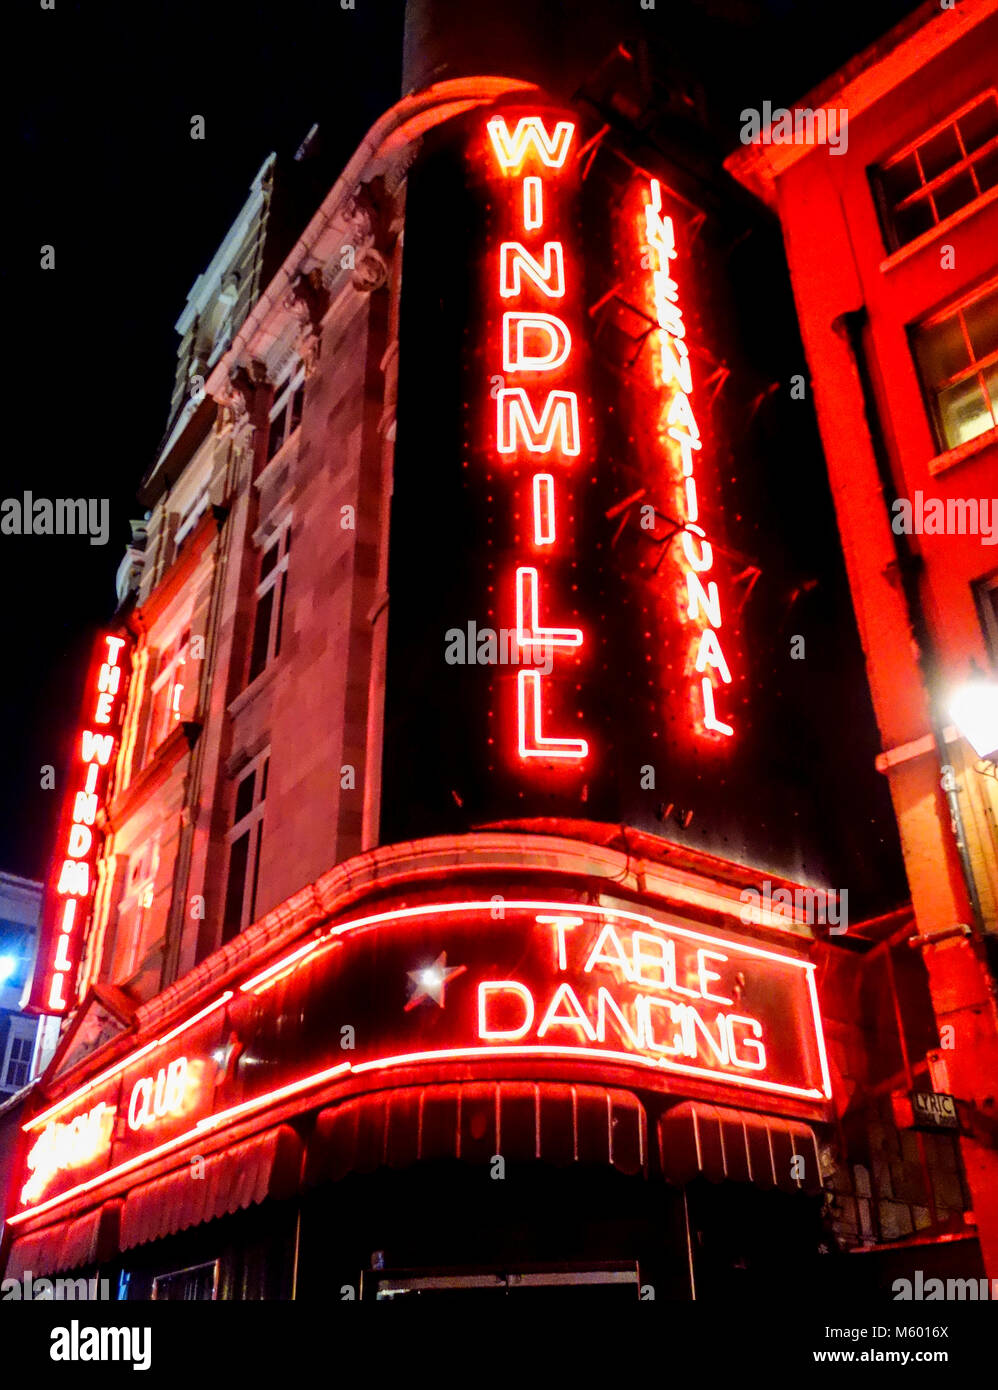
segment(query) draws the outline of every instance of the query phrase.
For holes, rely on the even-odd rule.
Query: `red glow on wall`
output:
[[[38,958],[26,1010],[55,1016],[65,1014],[73,1004],[77,972],[90,914],[96,882],[98,853],[102,841],[101,818],[119,744],[119,728],[127,684],[127,638],[109,634],[100,639],[86,689],[84,719],[69,777],[69,791],[60,828],[40,926]]]

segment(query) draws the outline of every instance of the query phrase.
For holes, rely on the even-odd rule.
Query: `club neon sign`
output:
[[[651,178],[644,201],[644,235],[652,271],[651,294],[654,304],[658,357],[654,367],[667,400],[662,409],[658,427],[659,442],[670,468],[675,468],[678,453],[684,526],[680,533],[686,594],[685,618],[693,631],[690,667],[698,731],[713,737],[732,737],[734,727],[717,716],[715,701],[715,679],[728,686],[733,680],[721,643],[722,607],[717,581],[706,578],[714,564],[713,548],[700,521],[695,465],[703,444],[693,405],[694,381],[677,281],[673,277],[671,264],[678,256],[673,219],[664,213],[660,181]]]
[[[653,918],[643,913],[570,902],[507,900],[495,899],[396,907],[334,925],[243,980],[162,1038],[147,1044],[24,1124],[33,1141],[18,1220],[138,1168],[149,1161],[299,1096],[304,1106],[320,1088],[368,1076],[378,1085],[393,1071],[437,1075],[448,1063],[500,1065],[527,1059],[555,1064],[568,1079],[619,1068],[644,1084],[714,1095],[734,1089],[750,1104],[789,1098],[821,1107],[831,1094],[813,967],[805,957]],[[366,1000],[364,1026],[344,1051],[339,1029],[357,1017],[357,998]],[[294,1046],[284,1046],[272,1019],[297,1017]]]
[[[486,123],[494,170],[507,188],[519,179],[510,233],[497,247],[498,294],[502,305],[500,339],[503,386],[496,393],[495,446],[501,462],[524,462],[535,471],[530,482],[531,535],[539,563],[516,565],[514,584],[517,643],[531,659],[571,655],[584,645],[581,628],[550,625],[545,616],[545,594],[552,588],[548,564],[542,564],[558,547],[558,513],[565,500],[557,479],[581,453],[578,391],[571,385],[576,366],[572,335],[564,308],[569,287],[563,238],[556,235],[559,217],[565,219],[564,197],[559,196],[575,131],[575,122],[532,115],[519,118],[511,131],[505,117],[495,116]],[[590,753],[588,739],[547,732],[546,708],[551,702],[542,671],[525,667],[517,672],[516,704],[517,754],[524,761],[583,763]]]
[[[108,1157],[119,1122],[119,1103],[102,1099],[67,1121],[49,1117],[28,1152],[26,1165],[31,1175],[22,1188],[21,1203],[35,1203],[59,1175],[95,1164]],[[196,1107],[200,1095],[205,1063],[199,1060],[190,1063],[186,1056],[178,1056],[162,1066],[153,1074],[141,1075],[131,1087],[124,1110],[128,1131],[156,1134],[161,1121],[182,1116]]]
[[[103,837],[99,825],[119,743],[119,729],[127,685],[127,638],[109,635],[100,639],[85,698],[85,726],[81,731],[70,775],[70,792],[65,808],[43,916],[38,962],[26,1009],[31,1012],[62,1016],[72,1006],[80,957],[94,894],[98,852]]]

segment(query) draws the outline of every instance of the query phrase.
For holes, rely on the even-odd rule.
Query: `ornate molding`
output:
[[[248,368],[242,363],[230,373],[227,386],[217,398],[219,409],[216,425],[216,433],[221,436],[230,434],[251,422],[256,390],[267,379],[266,370],[262,363],[255,361]]]
[[[344,208],[344,218],[350,242],[355,250],[352,284],[359,292],[370,293],[386,285],[389,273],[389,258],[395,238],[395,203],[381,175],[359,186]]]
[[[295,348],[304,365],[306,377],[310,377],[314,371],[318,361],[321,341],[321,323],[329,304],[329,294],[321,267],[317,266],[306,272],[298,272],[284,301],[285,307],[293,312],[302,328]]]

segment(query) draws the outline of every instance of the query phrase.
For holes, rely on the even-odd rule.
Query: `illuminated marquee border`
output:
[[[823,1089],[798,1087],[723,1073],[671,1061],[603,1048],[515,1044],[429,1050],[382,1057],[358,1063],[342,1062],[198,1120],[188,1131],[7,1219],[12,1224],[20,1223],[119,1178],[227,1125],[340,1078],[432,1062],[567,1059],[643,1069],[652,1073],[678,1074],[703,1081],[819,1103],[831,1098],[831,1084],[815,981],[815,964],[799,957],[666,922],[632,910],[568,902],[512,899],[502,901],[503,910],[558,914],[585,912],[606,921],[625,922],[803,970],[810,1004]],[[430,903],[371,914],[337,924],[249,977],[237,987],[240,993],[261,992],[344,935],[393,923],[449,914],[494,913],[497,904],[491,899],[461,902]],[[170,1031],[123,1058],[21,1126],[25,1133],[32,1133],[154,1049],[168,1043],[235,997],[236,988],[230,989]]]

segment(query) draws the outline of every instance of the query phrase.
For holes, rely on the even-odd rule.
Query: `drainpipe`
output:
[[[946,797],[950,815],[950,824],[972,917],[971,928],[976,949],[985,966],[989,964],[982,948],[984,933],[983,915],[967,843],[955,777],[948,761],[942,723],[936,709],[938,662],[932,637],[922,607],[918,584],[922,563],[905,536],[890,527],[907,617],[915,645],[922,682],[928,698],[930,726],[940,768],[940,785]],[[872,446],[882,495],[889,523],[894,519],[893,503],[898,500],[863,340],[868,315],[865,308],[840,315],[833,326],[847,342],[856,368],[861,388],[865,421]],[[995,990],[989,967],[987,977]]]

